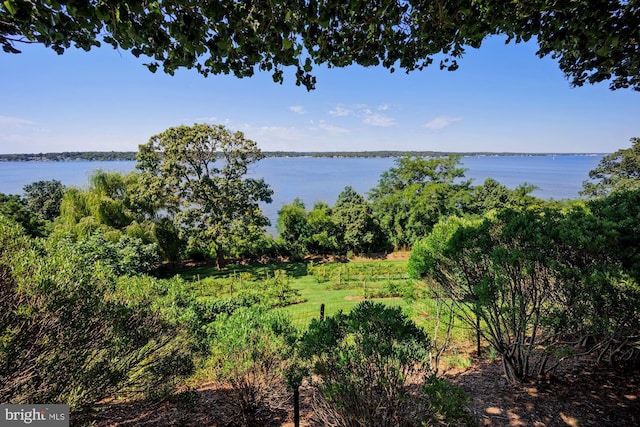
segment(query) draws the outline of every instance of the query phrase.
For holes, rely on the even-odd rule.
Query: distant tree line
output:
[[[505,152],[471,152],[457,153],[434,151],[405,151],[382,150],[378,151],[358,151],[352,152],[342,151],[320,152],[280,151],[262,151],[263,158],[311,157],[318,158],[396,158],[409,156],[418,157],[444,157],[453,154],[468,156],[543,156],[560,155],[564,153],[527,153]],[[135,161],[137,157],[137,152],[120,152],[116,151],[100,152],[92,151],[88,152],[33,153],[13,154],[0,154],[0,162],[42,161]],[[214,158],[220,159],[224,157],[224,153],[218,152],[213,154]],[[582,155],[594,153],[573,153],[570,155]]]
[[[15,162],[20,161],[54,161],[58,162],[63,161],[76,161],[80,160],[89,161],[131,161],[136,159],[136,152],[120,152],[116,151],[102,152],[71,152],[49,153],[15,154],[0,154],[0,161],[11,161]]]
[[[480,156],[541,156],[558,155],[558,153],[527,153],[505,152],[468,152],[460,153],[436,151],[410,151],[388,150],[378,150],[376,151],[339,151],[317,152],[306,152],[268,151],[263,152],[265,157],[306,157],[329,158],[396,158],[409,156],[418,157],[445,157],[451,155]]]

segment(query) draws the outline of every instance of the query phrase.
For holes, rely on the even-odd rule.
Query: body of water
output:
[[[323,201],[332,205],[345,186],[351,186],[358,192],[364,195],[377,184],[381,174],[394,165],[394,158],[267,158],[252,166],[248,175],[253,178],[264,178],[274,191],[273,203],[262,207],[274,226],[278,211],[283,204],[291,203],[298,196],[310,210],[316,201]],[[467,156],[462,158],[462,166],[468,169],[466,174],[477,186],[490,176],[511,189],[524,182],[540,187],[532,195],[547,199],[577,198],[584,180],[588,179],[588,172],[596,167],[603,155],[582,156],[561,155],[557,156]],[[68,186],[85,187],[88,182],[88,176],[98,168],[109,171],[128,172],[134,170],[135,161],[73,161],[69,162],[0,162],[0,193],[11,194],[21,194],[24,186],[36,181],[56,179]]]

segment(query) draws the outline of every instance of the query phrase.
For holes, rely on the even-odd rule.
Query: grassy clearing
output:
[[[408,278],[406,260],[375,260],[344,263],[337,262],[317,263],[310,262],[230,265],[222,271],[211,265],[182,268],[170,274],[178,274],[191,283],[193,291],[199,299],[231,297],[242,291],[266,291],[276,276],[285,277],[286,285],[297,294],[282,307],[276,308],[287,313],[298,328],[305,329],[312,319],[320,316],[321,304],[325,306],[325,316],[330,316],[340,311],[348,312],[363,299],[369,299],[400,307],[438,343],[442,341],[445,333],[443,323],[450,316],[447,307],[430,297],[430,293],[423,282]],[[452,331],[452,342],[467,342],[473,339],[473,332],[458,324]]]

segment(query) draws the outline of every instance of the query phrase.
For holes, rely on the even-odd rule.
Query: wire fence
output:
[[[301,329],[306,329],[310,323],[314,319],[322,319],[326,315],[325,310],[325,304],[305,304],[306,309],[299,310],[289,313],[289,317],[291,322],[296,328]]]

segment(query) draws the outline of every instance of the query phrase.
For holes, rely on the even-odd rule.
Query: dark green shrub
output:
[[[9,218],[22,226],[28,235],[35,237],[41,237],[48,234],[47,227],[47,221],[43,220],[38,214],[29,210],[24,201],[17,195],[6,195],[0,192],[0,214]]]
[[[350,426],[385,426],[430,424],[437,419],[438,404],[432,403],[429,395],[422,392],[431,372],[429,358],[430,341],[426,334],[403,314],[399,307],[389,307],[382,304],[365,301],[356,306],[349,314],[339,313],[322,321],[313,320],[300,342],[300,356],[309,363],[310,372],[316,376],[315,384],[319,395],[314,413],[323,423]],[[453,416],[450,410],[446,416]]]

